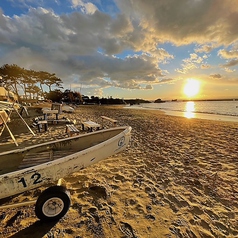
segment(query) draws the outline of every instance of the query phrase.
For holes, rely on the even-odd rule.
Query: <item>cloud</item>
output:
[[[119,11],[106,13],[100,10],[100,1],[91,2],[87,0],[55,1],[58,5],[67,4],[65,13],[54,11],[46,4],[50,2],[44,0],[38,1],[21,1],[12,1],[12,4],[22,4],[26,10],[21,15],[6,16],[0,8],[0,65],[7,63],[11,64],[15,63],[22,67],[37,70],[43,70],[55,73],[68,85],[74,83],[96,88],[116,87],[134,89],[141,89],[141,85],[152,85],[158,83],[172,82],[168,75],[170,70],[162,70],[160,65],[169,63],[177,57],[161,46],[162,43],[169,43],[178,46],[192,43],[198,45],[194,53],[182,61],[181,68],[176,68],[177,72],[184,73],[199,68],[209,68],[209,64],[202,62],[207,58],[207,54],[202,57],[198,54],[211,52],[214,48],[222,45],[226,46],[236,42],[238,38],[237,20],[238,16],[238,2],[234,0],[180,0],[178,5],[178,0],[129,0],[115,0]],[[227,67],[237,65],[237,52],[234,48],[232,52],[223,50],[219,51],[219,56],[232,60],[223,66]]]
[[[190,54],[190,58],[188,58],[181,60],[183,61],[182,65],[181,63],[182,69],[175,69],[176,72],[184,74],[191,70],[198,68],[198,64],[199,66],[203,61],[204,58],[203,58],[199,56],[195,53],[191,53],[193,54]]]
[[[189,44],[195,42],[202,44],[209,43],[213,41],[221,45],[223,44],[228,45],[237,40],[238,32],[236,24],[238,17],[238,2],[235,0],[198,0],[180,0],[178,5],[178,0],[163,0],[159,1],[155,0],[150,0],[146,1],[142,0],[131,0],[128,4],[128,0],[117,0],[117,3],[122,12],[129,16],[134,20],[135,24],[140,24],[144,32],[150,32],[154,33],[153,36],[162,41],[169,41],[179,45]]]
[[[79,76],[74,82],[76,83],[90,86],[91,85],[97,85],[103,87],[111,86],[130,89],[140,88],[140,83],[149,83],[157,82],[158,78],[163,76],[161,70],[153,64],[153,58],[146,57],[146,59],[142,56],[136,56],[128,57],[125,59],[121,59],[106,55],[102,55],[98,53],[90,56],[82,56],[69,59],[65,62],[58,62],[62,67],[68,70],[60,73],[66,77],[71,72]],[[64,82],[69,84],[72,80],[71,78],[65,79]]]
[[[229,85],[231,86],[232,84],[234,87],[235,90],[238,82],[238,80],[237,76],[232,75],[230,76],[226,75],[222,75],[218,73],[214,73],[216,74],[210,74],[209,76],[210,82],[214,83],[215,84],[220,84],[225,86],[225,87]]]
[[[210,78],[217,79],[221,79],[223,77],[219,74],[212,74],[211,73]]]
[[[3,13],[2,9],[0,7],[0,43],[3,44],[12,44],[12,42],[10,38],[8,37],[8,33],[10,29],[9,28],[8,24],[9,20],[8,17],[4,16]]]
[[[238,50],[236,49],[228,51],[229,50],[221,49],[223,50],[219,50],[218,55],[219,56],[222,58],[228,59],[232,59],[230,61],[222,65],[223,69],[224,67],[226,72],[230,72],[232,71],[227,69],[230,67],[233,67],[237,65],[238,65]]]
[[[174,56],[170,54],[165,50],[163,48],[159,48],[153,51],[150,52],[158,59],[158,61],[165,63],[167,63],[167,60],[174,59]]]
[[[222,57],[222,58],[229,59],[234,58],[238,58],[238,50],[234,50],[228,51],[224,49],[218,51],[218,55]]]
[[[227,63],[222,65],[224,67],[232,67],[238,65],[238,59],[233,59],[235,60],[232,60]]]
[[[72,4],[73,8],[80,8],[82,12],[86,13],[87,14],[91,14],[95,13],[96,10],[98,10],[96,6],[93,3],[80,0],[72,0]]]
[[[236,71],[234,68],[232,71],[232,69],[225,67],[224,68],[225,72],[230,73],[232,73]]]
[[[176,80],[172,78],[164,78],[159,81],[160,84],[171,83],[175,82]]]
[[[79,12],[75,12],[70,15],[56,15],[53,11],[42,8],[31,8],[28,13],[20,17],[16,16],[12,18],[2,16],[8,26],[8,33],[5,34],[5,42],[14,42],[11,44],[5,44],[6,53],[4,58],[0,60],[1,64],[8,63],[15,63],[22,67],[38,70],[44,70],[57,73],[57,76],[62,78],[65,83],[69,85],[72,80],[77,83],[81,83],[88,86],[92,85],[100,87],[114,86],[124,88],[140,88],[139,84],[148,82],[152,83],[157,82],[159,77],[163,77],[162,71],[158,66],[158,61],[164,62],[169,59],[174,57],[162,48],[155,48],[148,54],[146,53],[130,55],[123,59],[114,57],[114,54],[119,53],[128,48],[133,47],[125,35],[133,30],[131,23],[125,15],[119,15],[115,18],[112,18],[108,15],[98,11],[91,15],[86,15]],[[103,53],[99,53],[98,49],[102,49]],[[108,77],[111,80],[103,80]]]
[[[211,68],[211,65],[207,64],[202,64],[201,67],[201,69],[207,69]]]
[[[203,53],[203,52],[207,53],[211,52],[214,48],[213,46],[208,44],[205,44],[200,46],[196,48],[195,47],[195,52],[198,53]]]
[[[153,88],[152,85],[146,85],[145,89],[150,90],[154,89]]]

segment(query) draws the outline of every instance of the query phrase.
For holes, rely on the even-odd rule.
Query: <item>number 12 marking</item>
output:
[[[33,182],[33,184],[37,184],[42,182],[41,178],[41,174],[37,173],[34,173],[31,177],[31,179],[35,180]],[[27,187],[27,185],[25,179],[22,177],[19,181],[18,179],[18,183],[22,183],[23,187]]]

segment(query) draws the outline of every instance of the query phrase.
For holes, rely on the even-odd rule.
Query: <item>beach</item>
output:
[[[63,183],[71,193],[71,206],[67,214],[57,222],[43,223],[39,221],[35,215],[33,205],[29,206],[0,210],[0,237],[45,237],[112,238],[168,238],[183,237],[187,238],[238,237],[238,140],[238,123],[233,122],[192,119],[167,115],[157,110],[126,109],[121,106],[77,106],[74,113],[64,113],[59,117],[65,117],[76,121],[75,127],[81,128],[81,121],[90,119],[101,124],[100,116],[104,115],[117,120],[119,126],[130,125],[132,129],[132,137],[130,146],[124,151],[76,173],[64,179]],[[20,119],[14,116],[9,126],[21,147],[66,137],[65,124],[49,125],[49,131],[39,133],[34,127],[35,137],[21,123]],[[0,202],[1,205],[26,201],[36,198],[44,188],[39,188]],[[0,139],[0,152],[17,148],[5,130]],[[32,120],[40,111],[31,110],[30,117],[24,117],[28,124],[32,124]],[[111,126],[108,122],[105,127]]]

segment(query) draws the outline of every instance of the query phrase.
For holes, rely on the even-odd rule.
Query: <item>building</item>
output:
[[[3,87],[0,87],[0,101],[13,102],[18,102],[18,96],[12,92],[7,90]]]

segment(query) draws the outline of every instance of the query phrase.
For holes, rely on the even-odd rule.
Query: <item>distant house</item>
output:
[[[0,87],[0,101],[8,101],[9,95],[8,97],[8,92],[4,87]]]

